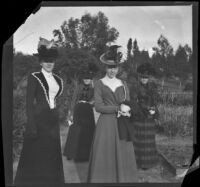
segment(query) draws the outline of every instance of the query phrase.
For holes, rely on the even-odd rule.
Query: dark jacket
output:
[[[157,106],[157,101],[159,97],[156,86],[154,83],[149,83],[145,84],[139,83],[134,88],[130,89],[131,102],[132,113],[131,120],[134,121],[140,121],[142,122],[147,120],[148,121],[153,121],[159,117],[159,114]],[[155,114],[150,114],[150,109],[151,109],[155,110]]]
[[[117,118],[118,124],[118,129],[119,137],[121,140],[132,141],[133,141],[132,132],[132,125],[130,119],[132,118],[125,116],[121,116]],[[126,96],[125,100],[121,103],[119,103],[120,105],[123,104],[127,105],[131,107],[130,99],[130,95],[128,86],[126,82],[124,81],[123,81],[125,92],[126,90]]]
[[[26,100],[27,120],[27,129],[30,130],[36,129],[35,125],[35,121],[36,115],[41,113],[43,111],[48,110],[50,109],[49,102],[49,90],[47,82],[42,72],[34,72],[28,77],[27,92]],[[59,90],[55,98],[55,103],[57,98],[62,93],[63,89],[63,82],[61,78],[55,74],[53,74],[53,75],[59,86]]]

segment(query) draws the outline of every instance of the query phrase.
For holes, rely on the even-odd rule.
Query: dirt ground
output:
[[[65,178],[65,182],[68,183],[82,183],[86,182],[88,166],[88,162],[82,162],[78,163],[71,160],[67,160],[63,155],[63,161]],[[157,167],[144,171],[143,170],[139,170],[139,182],[152,183],[166,183],[170,182],[181,183],[183,178],[178,179],[174,176],[164,176],[161,171],[161,167],[158,165]],[[178,155],[183,155],[183,151],[186,154],[187,149],[184,149],[185,144],[191,148],[192,145],[192,137],[185,138],[183,142],[183,138],[179,137],[172,139],[172,140],[168,138],[163,136],[157,135],[156,137],[156,141],[157,141],[159,146],[163,148],[168,148],[165,146],[174,145],[175,145],[179,147],[182,147],[182,152],[180,153],[179,154],[177,150],[172,156],[175,156],[179,161],[179,157],[176,156]],[[61,142],[62,148],[63,150],[66,141],[68,129],[68,127],[62,127],[61,132]],[[190,150],[189,148],[190,152],[187,152],[188,157],[190,160],[191,149]],[[184,170],[183,168],[182,173]]]
[[[178,172],[184,172],[184,168],[180,166],[182,165],[180,164],[186,164],[191,161],[190,160],[192,155],[192,137],[178,137],[171,139],[167,137],[159,135],[156,136],[157,147],[170,161],[175,167],[180,168]],[[76,163],[71,160],[67,160],[63,155],[63,164],[65,179],[65,183],[84,183],[86,182],[88,167],[88,162],[84,162]],[[174,176],[169,176],[165,175],[161,172],[161,168],[159,165],[156,167],[145,171],[139,170],[139,182],[144,183],[142,182],[149,183],[166,183],[170,182],[181,183],[183,179],[182,177],[178,179]],[[69,128],[65,126],[61,126],[60,132],[61,134],[61,141],[62,151],[63,149],[66,141],[68,130]],[[16,160],[13,164],[13,168],[14,178],[16,172],[18,161]]]

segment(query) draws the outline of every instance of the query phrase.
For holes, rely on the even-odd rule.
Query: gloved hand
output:
[[[124,113],[130,112],[131,109],[128,105],[122,104],[120,106],[120,110],[123,114]]]

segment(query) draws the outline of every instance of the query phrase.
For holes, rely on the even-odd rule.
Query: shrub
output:
[[[159,123],[161,127],[162,126],[164,130],[164,134],[165,134],[168,136],[174,136],[178,134],[181,135],[190,135],[192,134],[193,124],[193,107],[191,106],[181,106],[163,105],[163,104],[158,106],[158,109],[160,113]]]
[[[184,89],[182,90],[187,91],[193,91],[193,86],[192,82],[187,82],[185,85]]]
[[[181,106],[193,105],[193,97],[192,92],[173,92],[167,91],[164,91],[160,92],[161,99],[160,102],[161,104],[170,105],[168,104],[172,105]]]
[[[13,101],[13,137],[13,160],[17,159],[19,156],[21,151],[23,138],[23,133],[25,129],[26,120],[25,103],[25,93],[21,91],[20,90],[20,94],[16,93],[14,96]]]

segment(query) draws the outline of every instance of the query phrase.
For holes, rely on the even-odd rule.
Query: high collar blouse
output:
[[[47,82],[49,89],[49,95],[50,107],[51,109],[55,108],[55,97],[59,90],[59,86],[54,78],[53,74],[52,73],[51,71],[50,73],[46,71],[42,68],[41,72],[42,72]]]

